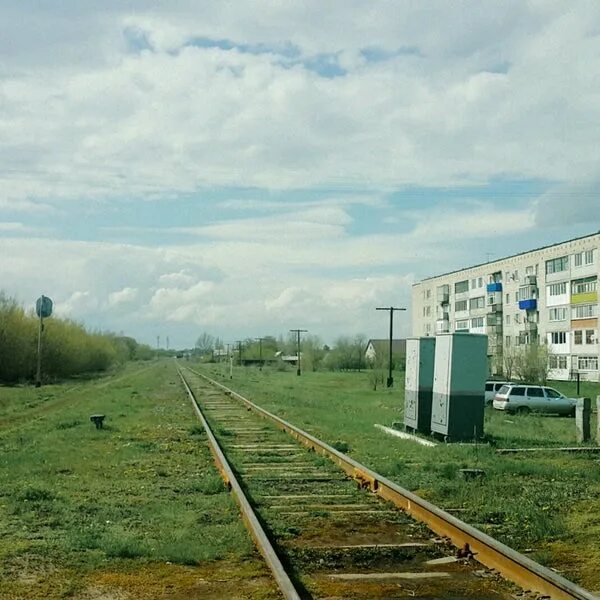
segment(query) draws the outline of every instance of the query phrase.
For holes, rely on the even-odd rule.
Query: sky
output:
[[[397,337],[410,334],[410,290],[413,281],[600,230],[600,3],[595,1],[513,0],[484,1],[282,0],[211,2],[185,1],[4,0],[0,2],[0,290],[31,308],[41,293],[54,299],[56,315],[85,323],[89,328],[131,335],[146,343],[189,348],[203,331],[230,341],[304,328],[328,343],[340,336],[388,337],[388,319],[375,306],[408,307],[395,320]]]

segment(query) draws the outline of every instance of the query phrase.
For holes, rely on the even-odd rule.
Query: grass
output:
[[[446,509],[455,511],[457,516],[515,548],[530,553],[589,589],[600,590],[600,575],[594,567],[600,559],[600,460],[597,454],[574,455],[551,453],[528,455],[497,455],[494,447],[577,445],[574,419],[537,415],[509,416],[488,407],[485,414],[485,430],[492,444],[465,445],[440,445],[429,448],[383,434],[373,426],[377,423],[387,425],[403,421],[403,386],[372,391],[367,373],[304,373],[300,376],[268,369],[236,368],[232,380],[217,366],[204,367],[207,373],[269,410],[340,449],[408,489]],[[482,468],[486,475],[482,480],[464,481],[459,472],[459,468]],[[595,398],[600,392],[600,385],[582,381],[580,394]],[[555,382],[551,386],[573,396],[572,383]],[[394,378],[397,384],[402,381],[403,374],[397,373]]]
[[[197,426],[188,400],[182,391],[172,362],[160,362],[148,367],[130,366],[117,376],[81,383],[46,386],[38,390],[30,387],[0,388],[0,598],[59,598],[88,593],[107,572],[119,574],[119,591],[134,599],[158,595],[139,591],[164,589],[165,582],[183,594],[190,593],[186,569],[196,568],[196,581],[212,563],[232,565],[254,577],[264,577],[265,570],[240,519],[238,510],[213,465],[203,430]],[[88,419],[91,413],[106,414],[105,428],[98,431]],[[257,597],[269,597],[271,583],[264,589],[255,589]],[[169,572],[154,576],[153,566],[158,574],[166,562],[172,566]],[[144,572],[143,582],[135,575]]]

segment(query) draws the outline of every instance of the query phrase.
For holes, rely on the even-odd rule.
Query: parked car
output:
[[[492,405],[494,399],[497,392],[505,385],[511,385],[513,382],[501,381],[497,381],[489,380],[491,381],[486,381],[485,386],[484,404],[487,406]]]
[[[538,412],[559,414],[563,415],[574,416],[577,399],[569,398],[552,388],[544,386],[521,384],[507,384],[500,388],[493,401],[493,408],[513,414],[516,413],[525,414],[533,411]]]

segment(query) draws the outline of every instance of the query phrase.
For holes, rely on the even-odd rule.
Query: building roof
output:
[[[370,339],[367,343],[366,349],[372,343],[375,352],[389,352],[389,339]],[[393,339],[392,342],[392,353],[405,353],[406,349],[406,339]]]
[[[423,282],[453,274],[463,271],[502,262],[503,261],[512,258],[555,247],[564,244],[600,235],[600,231],[594,233],[581,236],[567,240],[521,252],[491,261],[477,264],[465,267],[444,273],[428,277],[414,283],[413,287]]]

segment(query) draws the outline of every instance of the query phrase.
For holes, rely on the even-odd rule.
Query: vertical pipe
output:
[[[387,387],[393,387],[392,366],[392,351],[393,329],[393,318],[394,308],[390,307],[390,319],[389,342],[389,359],[388,374]]]

